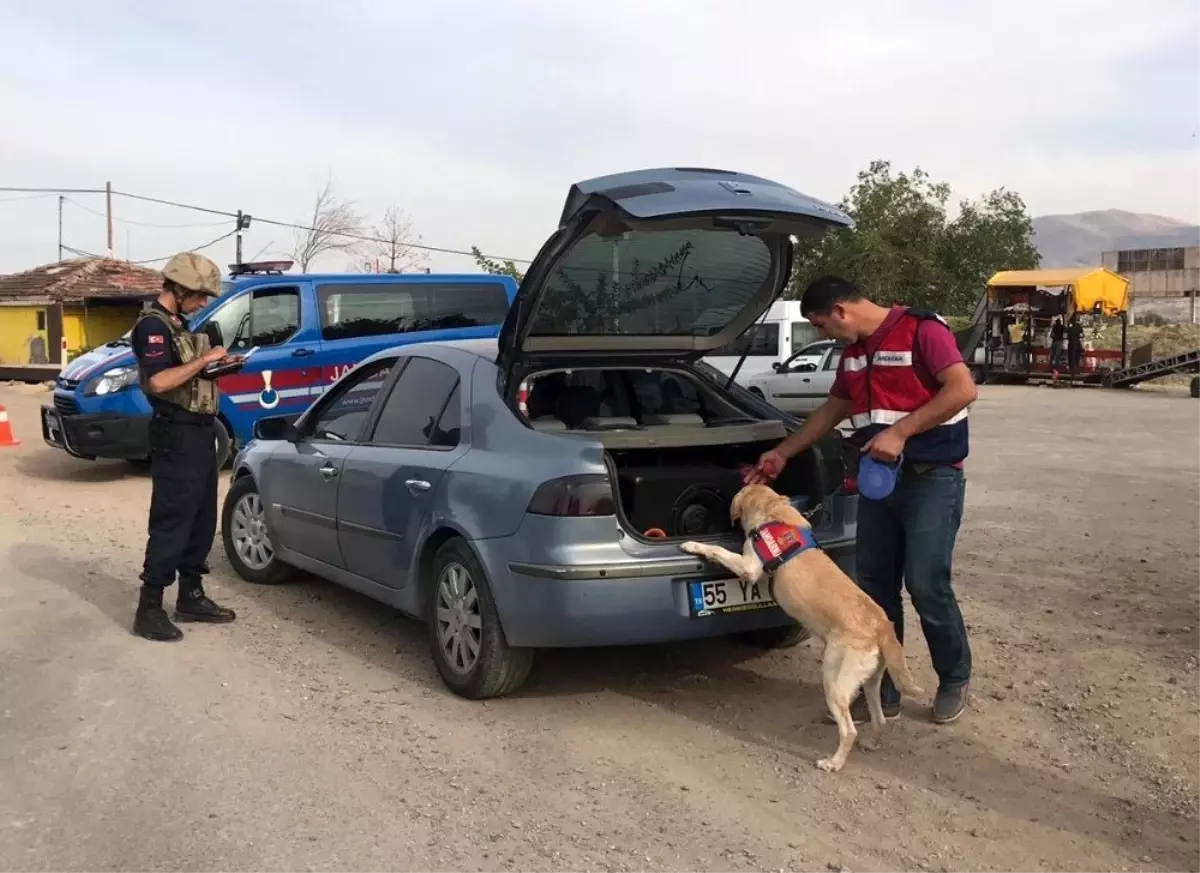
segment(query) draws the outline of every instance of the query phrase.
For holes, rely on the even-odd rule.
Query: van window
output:
[[[320,285],[318,290],[323,338],[329,340],[418,331],[497,325],[504,321],[509,305],[504,286],[497,282],[463,283],[397,282],[361,284],[333,283]]]
[[[791,327],[791,349],[798,350],[809,344],[820,340],[824,338],[819,329],[810,323],[806,322],[794,322]]]
[[[768,323],[756,324],[730,343],[710,353],[708,357],[721,356],[741,357],[749,346],[748,357],[776,357],[779,353],[779,323]]]
[[[300,326],[300,295],[298,287],[264,287],[220,303],[220,309],[205,323],[216,323],[220,328],[224,346],[231,352],[245,351],[254,346],[272,346],[284,343],[298,331]]]
[[[291,338],[300,329],[300,297],[298,288],[272,288],[254,292],[251,308],[250,332],[253,338],[253,346],[270,346],[282,344]]]

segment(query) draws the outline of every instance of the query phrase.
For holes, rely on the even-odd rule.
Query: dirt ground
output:
[[[47,395],[19,386],[0,389],[22,446],[0,451],[0,867],[23,870],[249,869],[940,870],[1198,870],[1198,596],[1200,403],[1178,393],[986,387],[974,411],[967,512],[957,554],[957,583],[974,650],[973,708],[957,725],[934,727],[925,702],[910,701],[876,753],[856,751],[841,774],[825,774],[812,764],[835,745],[835,728],[823,724],[817,655],[810,645],[767,655],[732,642],[546,653],[521,695],[484,704],[464,702],[444,691],[426,651],[422,629],[362,597],[314,580],[260,589],[235,579],[217,546],[209,591],[240,614],[233,626],[188,628],[181,645],[150,644],[129,633],[144,540],[149,481],[126,464],[75,461],[42,445],[36,411]],[[910,610],[909,660],[926,689],[935,687],[926,650]]]

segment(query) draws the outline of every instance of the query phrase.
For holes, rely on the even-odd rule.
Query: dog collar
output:
[[[785,563],[803,552],[819,547],[810,529],[775,521],[767,523],[751,531],[749,536],[756,554],[760,560],[766,573],[772,573]]]

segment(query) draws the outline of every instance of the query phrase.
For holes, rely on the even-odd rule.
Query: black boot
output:
[[[180,579],[175,614],[175,619],[179,621],[192,621],[214,623],[223,623],[232,622],[236,616],[234,610],[218,606],[204,594],[200,579],[190,580]]]
[[[171,622],[163,607],[163,587],[145,585],[141,587],[133,628],[135,633],[147,639],[158,641],[177,641],[183,638],[183,632]]]

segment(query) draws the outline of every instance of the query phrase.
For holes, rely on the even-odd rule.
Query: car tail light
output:
[[[608,476],[587,474],[564,477],[545,482],[538,488],[530,502],[528,512],[534,514],[564,517],[605,516],[615,515],[615,503],[611,484]]]

